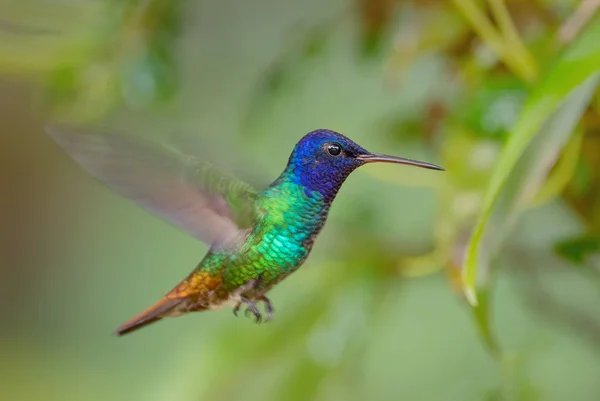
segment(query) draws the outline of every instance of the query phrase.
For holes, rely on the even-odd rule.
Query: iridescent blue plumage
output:
[[[275,285],[301,266],[311,251],[314,241],[324,225],[332,203],[348,175],[363,164],[373,162],[390,162],[441,170],[439,166],[407,159],[371,153],[341,134],[330,130],[322,129],[307,133],[296,145],[283,172],[267,189],[258,191],[240,180],[216,174],[213,168],[201,160],[174,152],[159,152],[157,148],[140,139],[121,135],[88,135],[53,129],[52,135],[87,171],[120,193],[135,200],[143,206],[209,244],[211,248],[196,269],[158,302],[120,327],[116,333],[125,334],[165,317],[176,316],[187,312],[218,309],[226,305],[235,305],[234,312],[244,303],[259,322],[262,317],[255,304],[260,301],[265,302],[268,316],[272,315],[272,306],[265,294]]]
[[[278,180],[290,180],[302,186],[311,191],[316,191],[323,195],[325,201],[332,202],[341,186],[350,173],[365,162],[356,158],[356,156],[369,153],[365,149],[344,136],[331,130],[321,129],[307,134],[297,143],[289,159],[288,164],[283,174]],[[328,153],[325,147],[334,142],[342,147],[340,155],[334,156]]]

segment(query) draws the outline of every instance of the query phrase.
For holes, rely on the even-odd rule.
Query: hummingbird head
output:
[[[286,172],[291,179],[300,184],[310,191],[317,191],[322,194],[325,200],[332,201],[341,186],[350,173],[359,167],[367,163],[380,162],[403,164],[438,170],[444,170],[440,167],[432,164],[399,157],[371,153],[342,134],[326,129],[318,129],[307,134],[297,143],[289,159]]]

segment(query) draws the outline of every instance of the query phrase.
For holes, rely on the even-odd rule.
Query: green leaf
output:
[[[600,252],[600,237],[588,233],[586,234],[564,240],[556,244],[555,249],[556,252],[565,259],[578,265],[585,263],[587,257],[592,254]]]
[[[600,17],[597,17],[586,32],[563,53],[532,91],[516,124],[500,155],[489,184],[478,220],[468,245],[463,266],[463,290],[468,301],[475,309],[478,325],[484,339],[491,349],[496,348],[489,326],[489,310],[488,301],[478,307],[480,297],[489,298],[491,268],[491,260],[512,224],[526,205],[537,192],[548,172],[568,140],[591,98],[600,78],[600,44],[597,39],[600,35]]]
[[[565,147],[560,158],[549,175],[546,181],[532,200],[530,206],[535,207],[556,198],[562,194],[565,189],[573,179],[580,161],[580,157],[584,136],[584,130],[580,127],[577,131],[571,138]]]
[[[489,325],[489,316],[491,269],[491,260],[520,213],[524,211],[538,192],[550,168],[554,163],[568,140],[585,109],[595,89],[600,81],[600,73],[596,73],[573,91],[552,115],[542,124],[534,137],[530,140],[522,154],[510,168],[510,173],[491,203],[484,203],[484,218],[479,220],[474,234],[468,246],[466,263],[464,267],[465,277],[471,281],[464,280],[465,293],[474,310],[478,326],[486,344],[497,355],[499,350]],[[515,137],[511,137],[499,160],[501,161],[507,157],[506,150]],[[497,167],[493,173],[493,177],[500,173]]]

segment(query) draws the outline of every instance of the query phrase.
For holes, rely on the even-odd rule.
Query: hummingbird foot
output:
[[[265,321],[265,322],[269,321],[272,317],[274,313],[274,309],[271,302],[267,297],[263,295],[263,296],[260,297],[259,300],[264,302],[267,315]]]
[[[241,294],[249,290],[256,289],[260,281],[261,277],[260,275],[257,279],[253,279],[249,280],[235,292],[239,294]],[[240,301],[238,301],[233,310],[234,315],[237,317],[240,308],[243,303],[246,303],[251,302],[246,298],[240,295]]]
[[[255,320],[255,324],[256,322],[258,324],[262,322],[262,316],[259,310],[254,302],[247,298],[242,296],[241,298],[240,296],[241,302],[236,305],[236,308],[233,310],[237,317],[237,310],[239,310],[239,306],[243,303],[247,305],[247,307],[244,313],[247,317],[250,313],[254,316]]]
[[[262,294],[255,302],[244,296],[240,296],[238,303],[234,306],[233,312],[236,317],[242,304],[246,304],[247,306],[245,313],[246,317],[250,312],[255,318],[255,322],[260,323],[263,321],[262,316],[256,305],[257,301],[263,301],[265,304],[265,310],[267,315],[264,321],[268,321],[272,318],[274,310],[270,300]],[[239,293],[242,293],[248,290],[257,290],[263,280],[263,275],[262,273],[255,279],[249,280],[239,289]]]
[[[247,298],[241,296],[241,301],[236,304],[233,310],[234,315],[237,317],[240,308],[243,303],[247,305],[245,312],[246,317],[250,312],[255,318],[256,324],[263,321],[262,315],[258,309],[255,302],[253,302]],[[263,322],[268,322],[273,317],[274,311],[272,304],[266,296],[262,296],[257,300],[265,302],[266,317]]]

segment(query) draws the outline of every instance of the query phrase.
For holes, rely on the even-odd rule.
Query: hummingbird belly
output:
[[[217,296],[211,304],[218,308],[232,304],[237,304],[242,296],[249,299],[259,298],[303,264],[310,252],[315,239],[325,223],[329,207],[320,193],[310,191],[295,182],[284,182],[277,186],[269,188],[257,202],[260,216],[253,227],[238,238],[236,242],[241,245],[229,250],[213,250],[220,255],[213,255],[220,260],[219,272],[222,276],[221,293],[228,295],[224,298]]]
[[[231,261],[223,273],[224,282],[230,289],[229,301],[235,303],[239,302],[242,295],[249,298],[257,298],[263,295],[275,285],[297,269],[307,258],[312,247],[312,236],[301,233],[294,233],[287,230],[272,230],[272,231],[248,241],[244,251],[232,257]],[[253,285],[247,286],[250,281]]]

